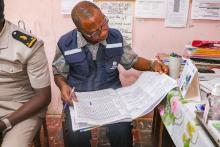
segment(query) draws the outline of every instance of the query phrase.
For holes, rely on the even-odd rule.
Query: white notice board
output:
[[[109,25],[111,28],[115,28],[119,30],[122,34],[124,38],[125,38],[129,45],[132,45],[132,23],[133,19],[132,15],[133,9],[133,2],[129,1],[119,1],[121,2],[116,1],[112,2],[106,1],[99,1],[98,4],[102,11],[109,19]]]
[[[191,15],[192,19],[203,19],[216,20],[220,20],[220,0],[193,0],[192,7],[192,13]]]

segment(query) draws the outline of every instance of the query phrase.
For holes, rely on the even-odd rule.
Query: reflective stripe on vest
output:
[[[106,48],[113,48],[122,47],[122,43],[116,43],[114,44],[108,44],[107,43]]]
[[[65,51],[64,50],[64,54],[65,56],[75,54],[83,51],[82,50],[81,48],[75,48],[77,49],[73,49]]]

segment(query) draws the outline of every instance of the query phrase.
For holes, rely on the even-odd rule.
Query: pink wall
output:
[[[170,53],[172,50],[181,54],[185,44],[189,43],[193,39],[220,40],[220,21],[193,20],[189,19],[188,23],[186,28],[164,28],[164,20],[156,19],[134,19],[133,32],[133,48],[143,57],[152,58],[159,52]],[[60,10],[60,0],[5,0],[6,8],[6,18],[12,22],[17,23],[21,18],[26,24],[26,28],[29,29],[36,35],[45,41],[45,49],[50,63],[51,65],[54,56],[56,43],[60,36],[74,27],[74,26],[69,15],[61,15]],[[55,113],[60,113],[62,109],[60,99],[60,95],[57,88],[52,80],[53,99],[50,108],[49,112],[54,114]],[[137,77],[138,73],[133,70],[129,71],[125,73],[122,69],[122,80],[125,85],[132,83]]]

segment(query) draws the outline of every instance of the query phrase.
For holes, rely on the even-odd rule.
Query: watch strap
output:
[[[9,119],[5,118],[1,119],[1,121],[5,124],[6,128],[3,132],[4,133],[11,129],[12,127],[11,123],[10,123]]]

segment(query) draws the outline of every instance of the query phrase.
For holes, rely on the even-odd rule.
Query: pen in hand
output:
[[[78,101],[76,96],[75,93],[75,88],[73,87],[69,95],[69,101],[70,99],[72,103],[73,101],[76,102]],[[65,102],[63,108],[65,111],[69,106],[68,102]],[[72,105],[72,104],[71,103],[71,105]]]
[[[77,97],[75,93],[75,87],[73,87],[70,94],[70,99],[74,101],[74,102],[78,102]]]
[[[67,102],[66,101],[63,107],[64,110],[67,110],[68,106],[69,106]]]

